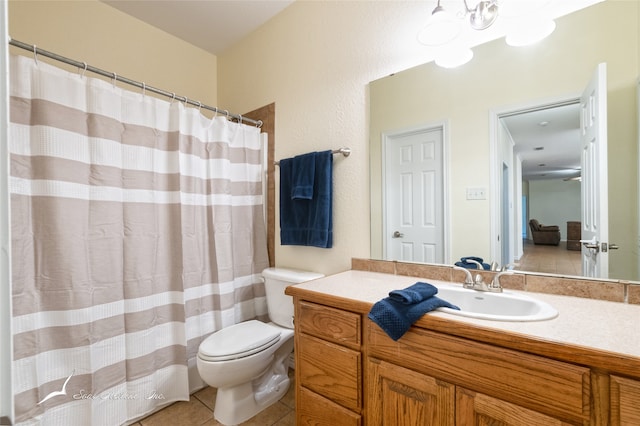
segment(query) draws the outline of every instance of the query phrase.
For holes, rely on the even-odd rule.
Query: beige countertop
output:
[[[436,311],[426,314],[481,327],[487,329],[522,334],[545,341],[605,351],[611,353],[640,358],[640,305],[628,304],[581,298],[508,290],[504,293],[523,294],[550,304],[559,312],[558,316],[549,320],[527,322],[497,321],[472,318]],[[435,286],[452,284],[436,280],[355,270],[351,270],[315,280],[295,285],[296,289],[306,290],[334,297],[372,304],[387,296],[391,290],[406,288],[418,281],[427,282]]]

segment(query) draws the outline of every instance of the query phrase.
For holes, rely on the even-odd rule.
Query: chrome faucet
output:
[[[514,271],[510,270],[504,270],[495,275],[490,285],[491,290],[489,291],[502,292],[502,287],[500,283],[500,277],[504,275],[512,275]]]
[[[476,274],[475,279],[473,277],[469,269],[456,266],[453,266],[453,269],[458,270],[465,272],[465,279],[463,283],[463,288],[472,289],[477,291],[490,292],[502,292],[503,289],[498,278],[503,275],[509,275],[513,274],[513,271],[505,271],[501,272],[494,276],[493,281],[489,284],[485,283],[481,274],[480,273]]]

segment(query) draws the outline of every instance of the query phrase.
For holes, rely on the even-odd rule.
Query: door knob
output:
[[[600,244],[594,237],[590,240],[580,240],[584,247],[595,250],[597,254],[600,250]]]
[[[398,231],[395,231],[392,236],[394,238],[403,238],[404,236],[404,234]]]

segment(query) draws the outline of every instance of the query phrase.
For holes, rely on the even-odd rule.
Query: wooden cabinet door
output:
[[[371,426],[419,425],[453,426],[455,422],[455,386],[428,376],[378,359],[370,358],[367,363],[367,425]]]
[[[635,426],[640,425],[640,381],[615,376],[611,376],[611,424],[623,426]]]
[[[456,404],[457,426],[556,426],[575,425],[575,423],[568,423],[528,409],[479,393],[458,387],[456,390]]]

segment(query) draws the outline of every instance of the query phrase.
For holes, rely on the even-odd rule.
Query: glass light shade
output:
[[[470,61],[473,57],[473,51],[469,48],[458,48],[456,49],[452,49],[442,50],[435,59],[435,63],[439,66],[445,68],[455,68],[465,64]]]
[[[531,45],[540,41],[550,35],[555,30],[556,26],[555,21],[548,19],[550,20],[543,20],[524,22],[518,26],[514,26],[513,30],[508,34],[505,39],[507,44],[511,46],[517,47]]]
[[[425,27],[418,33],[418,41],[422,44],[429,46],[439,46],[447,43],[455,39],[461,33],[461,26],[459,21],[453,16],[440,7],[437,7],[429,19]]]

